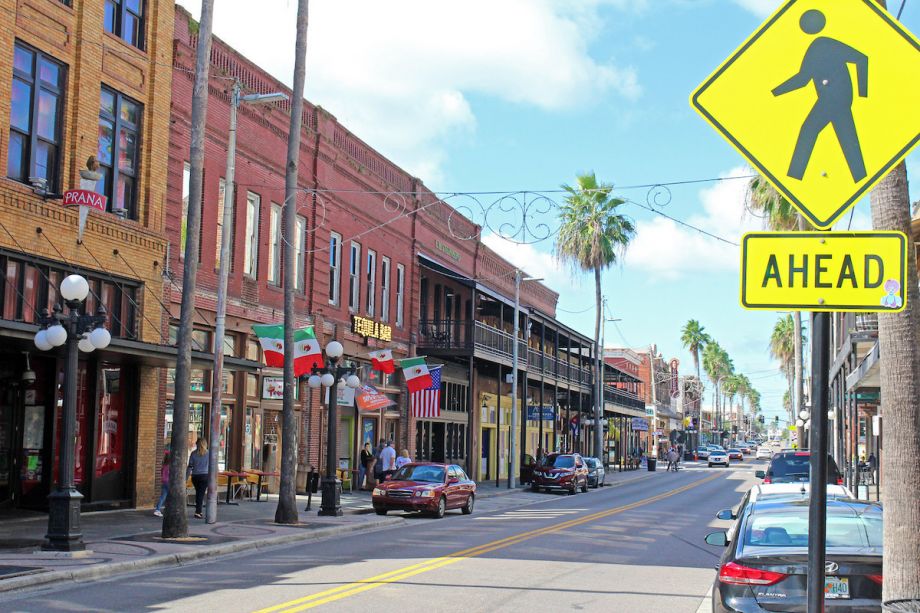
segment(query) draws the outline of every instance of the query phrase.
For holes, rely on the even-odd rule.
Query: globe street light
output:
[[[336,475],[336,460],[337,394],[337,387],[340,380],[344,379],[347,387],[354,389],[360,386],[360,380],[355,373],[355,368],[338,366],[338,362],[344,353],[344,346],[339,341],[332,341],[326,345],[325,352],[329,365],[323,368],[314,367],[308,382],[309,387],[313,389],[325,388],[328,393],[328,411],[326,473],[321,482],[321,503],[318,516],[341,516],[343,513],[341,509],[340,496],[341,487]]]
[[[39,319],[40,329],[35,335],[34,341],[37,349],[44,352],[66,344],[66,352],[61,443],[58,478],[54,491],[49,496],[49,510],[47,540],[42,549],[66,552],[85,551],[80,522],[80,508],[82,496],[74,486],[78,351],[89,352],[108,347],[112,336],[104,327],[106,320],[105,308],[100,304],[95,315],[80,314],[80,309],[89,292],[89,285],[86,278],[72,273],[60,283],[59,291],[68,309],[67,315],[59,304],[54,306],[53,315],[44,309]]]

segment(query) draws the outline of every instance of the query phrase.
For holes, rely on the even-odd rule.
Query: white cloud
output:
[[[736,4],[737,4],[749,11],[759,18],[765,18],[772,14],[777,9],[781,2],[781,0],[734,0]]]
[[[637,235],[627,250],[625,262],[627,266],[644,270],[653,277],[674,279],[688,273],[695,274],[713,272],[736,271],[739,267],[739,247],[723,242],[681,225],[671,219],[655,216],[650,219],[637,222]],[[762,228],[761,220],[745,212],[745,196],[748,182],[742,178],[720,182],[703,190],[699,194],[703,213],[691,216],[685,221],[691,225],[738,244],[744,232]],[[738,167],[720,176],[728,178],[751,175],[751,169],[744,167]]]
[[[538,249],[534,244],[519,244],[505,239],[494,233],[483,234],[482,239],[483,243],[513,265],[526,272],[529,276],[544,278],[543,283],[555,291],[563,295],[572,290],[577,291],[585,289],[580,283],[582,275],[574,275],[550,253]],[[551,241],[543,241],[540,245],[551,245]]]
[[[523,0],[444,2],[421,0],[382,2],[375,0],[329,0],[312,3],[308,39],[306,97],[327,109],[359,136],[428,183],[435,184],[445,160],[445,140],[474,131],[476,122],[470,99],[474,96],[484,96],[552,111],[589,104],[610,92],[630,101],[642,95],[635,69],[595,60],[589,55],[588,44],[599,34],[601,5],[632,11],[643,9],[645,0],[635,6],[625,0]],[[297,2],[273,0],[262,2],[258,11],[249,3],[224,1],[216,4],[214,33],[279,79],[291,83]],[[178,1],[197,15],[198,3],[191,0]]]

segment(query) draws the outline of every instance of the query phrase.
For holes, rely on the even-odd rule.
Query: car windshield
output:
[[[391,479],[395,481],[413,481],[431,483],[443,483],[445,478],[445,468],[439,466],[425,465],[406,465],[398,470]]]
[[[803,506],[776,513],[754,514],[747,525],[744,542],[746,546],[769,547],[808,547],[808,508]],[[882,516],[873,516],[829,513],[827,517],[827,548],[882,548]]]
[[[740,453],[740,450],[735,448],[731,449],[730,448],[729,452],[734,453]]]
[[[778,479],[789,481],[808,480],[810,473],[810,458],[808,454],[803,453],[801,454],[790,454],[778,457],[774,457],[769,469],[770,476],[776,481]],[[828,476],[835,476],[837,472],[836,464],[830,456],[828,459]]]
[[[599,463],[595,458],[585,458],[585,461],[587,465],[587,467],[592,469],[596,468]]]
[[[558,468],[571,468],[575,466],[575,461],[573,456],[567,455],[559,455],[555,456],[549,456],[546,460],[546,465]]]

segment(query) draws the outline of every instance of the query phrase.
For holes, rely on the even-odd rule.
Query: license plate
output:
[[[845,577],[826,577],[824,590],[826,599],[850,599],[849,579]]]

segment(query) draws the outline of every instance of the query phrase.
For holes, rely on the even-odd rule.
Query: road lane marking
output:
[[[552,519],[585,511],[585,507],[578,509],[545,509],[541,510],[531,509],[514,510],[508,511],[496,516],[485,516],[473,518],[474,520],[483,521],[517,520],[524,519]]]
[[[503,549],[540,536],[557,532],[635,509],[670,497],[682,493],[718,478],[722,473],[717,473],[692,483],[628,504],[507,537],[401,568],[289,601],[276,605],[258,610],[254,613],[295,613],[313,608],[427,572],[470,558],[477,557],[496,550]]]

